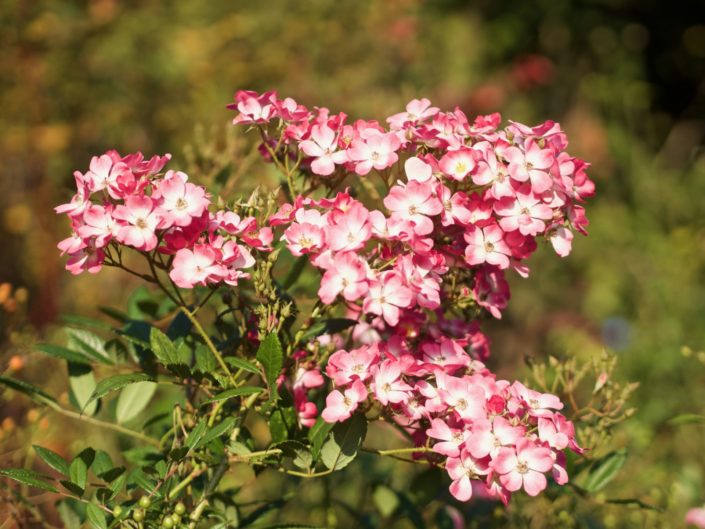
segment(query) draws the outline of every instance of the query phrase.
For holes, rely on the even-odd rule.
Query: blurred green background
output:
[[[232,114],[224,108],[236,89],[276,90],[309,106],[320,105],[358,117],[384,119],[414,97],[427,97],[446,110],[458,105],[469,115],[500,111],[505,118],[533,124],[548,119],[559,120],[571,138],[570,152],[591,162],[598,193],[588,206],[590,237],[576,239],[573,254],[565,260],[542,250],[532,259],[530,279],[512,278],[513,299],[505,319],[489,328],[495,354],[494,365],[504,377],[522,376],[522,356],[567,355],[589,358],[607,348],[619,355],[619,377],[641,383],[632,404],[637,413],[618,429],[613,445],[630,449],[627,467],[605,493],[610,498],[636,498],[665,509],[661,514],[627,506],[604,508],[594,527],[680,527],[687,507],[705,503],[705,428],[698,424],[676,425],[670,419],[686,413],[705,414],[705,20],[702,2],[681,2],[668,9],[658,0],[533,1],[529,2],[385,0],[228,1],[5,0],[0,2],[0,281],[12,286],[0,288],[3,351],[0,370],[20,371],[18,376],[52,383],[44,365],[33,363],[22,344],[37,334],[50,334],[60,312],[91,314],[99,304],[121,305],[133,282],[113,271],[75,278],[66,273],[54,244],[67,234],[67,225],[53,215],[53,206],[70,198],[75,168],[85,172],[91,156],[115,148],[122,152],[173,153],[173,166],[185,166],[197,127],[205,137],[223,138]],[[15,428],[29,428],[32,421],[13,404],[0,411],[6,440]],[[42,436],[60,443],[62,424],[44,424]],[[257,179],[264,166],[256,164],[245,178]]]

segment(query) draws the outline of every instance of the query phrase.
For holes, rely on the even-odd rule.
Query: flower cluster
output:
[[[389,117],[385,123],[348,119],[325,108],[308,109],[289,98],[281,99],[274,93],[237,92],[234,123],[258,129],[262,139],[259,151],[286,176],[285,198],[277,211],[259,220],[226,210],[214,211],[208,193],[179,172],[160,173],[170,156],[143,159],[141,155],[120,156],[113,151],[92,160],[88,173],[75,173],[78,192],[71,202],[56,209],[70,217],[74,234],[58,246],[70,255],[67,268],[74,273],[99,271],[102,262],[123,267],[121,247],[133,247],[166,272],[175,286],[235,284],[256,261],[251,250],[270,251],[275,238],[294,256],[304,256],[319,271],[318,302],[329,313],[355,320],[352,330],[319,337],[315,343],[292,343],[293,360],[278,381],[292,393],[300,426],[311,427],[319,415],[329,423],[344,421],[357,412],[377,413],[405,428],[425,458],[445,467],[452,480],[450,491],[457,499],[468,500],[475,493],[507,501],[512,492],[522,489],[534,496],[546,487],[548,472],[559,485],[567,482],[564,449],[579,451],[572,423],[559,413],[563,403],[553,395],[537,393],[518,382],[499,380],[482,363],[489,355],[489,340],[480,330],[479,320],[488,315],[500,319],[511,294],[504,274],[511,269],[525,277],[529,272],[526,261],[543,238],[563,257],[571,251],[574,230],[586,234],[587,221],[583,203],[595,190],[586,173],[588,164],[566,153],[567,137],[556,122],[530,127],[513,122],[501,130],[499,114],[480,116],[471,122],[462,111],[442,112],[425,99],[410,101],[405,111]],[[331,381],[322,411],[310,396],[326,385],[322,370]],[[329,353],[319,355],[323,343]]]
[[[271,228],[258,228],[253,217],[242,219],[232,211],[210,212],[211,201],[205,189],[188,181],[186,173],[170,170],[160,174],[171,155],[156,156],[146,161],[140,152],[122,157],[114,150],[93,159],[86,173],[74,172],[77,192],[69,203],[55,207],[56,212],[68,214],[72,229],[72,235],[58,244],[59,250],[70,255],[66,267],[73,274],[84,272],[97,273],[105,263],[123,267],[121,246],[129,247],[151,256],[152,262],[169,271],[169,277],[178,287],[191,288],[196,284],[225,283],[236,285],[239,278],[248,276],[244,271],[255,263],[250,248],[268,249],[272,239]]]

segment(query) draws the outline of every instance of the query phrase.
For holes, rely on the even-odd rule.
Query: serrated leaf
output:
[[[56,404],[56,400],[46,393],[32,384],[13,378],[0,375],[0,385],[3,385],[9,388],[29,396],[33,400],[40,403],[45,404],[49,403]]]
[[[57,492],[57,489],[44,481],[44,476],[28,469],[0,469],[0,475],[14,480],[20,483],[36,488],[52,492]]]
[[[69,384],[71,392],[72,402],[82,413],[89,415],[94,415],[97,410],[97,402],[93,402],[92,396],[96,388],[95,378],[92,370],[88,367],[82,364],[68,363]]]
[[[612,452],[592,465],[589,473],[582,487],[586,492],[594,493],[604,488],[609,482],[613,480],[616,475],[626,462],[627,454],[626,450],[622,449],[617,451]]]
[[[69,467],[69,476],[70,482],[85,490],[87,482],[88,471],[92,464],[96,455],[95,450],[90,447],[85,449],[72,460]]]
[[[263,365],[266,381],[270,391],[271,399],[277,399],[277,388],[276,381],[281,371],[283,364],[283,351],[278,337],[276,333],[270,333],[262,341],[256,354],[256,358]]]
[[[91,365],[90,360],[82,354],[62,346],[51,344],[35,344],[34,349],[45,354],[77,364],[87,365]]]
[[[224,420],[207,431],[197,443],[193,445],[193,449],[206,445],[213,440],[231,431],[234,427],[237,421],[236,417],[226,417]]]
[[[62,456],[51,450],[37,445],[33,445],[34,450],[43,461],[53,469],[63,475],[68,476],[69,472],[69,464]]]
[[[88,503],[86,507],[86,513],[88,521],[90,521],[91,525],[97,529],[107,529],[107,522],[105,514],[98,506],[92,503]]]
[[[332,318],[325,320],[319,321],[314,324],[304,332],[301,338],[301,341],[305,341],[324,334],[333,334],[341,332],[359,323],[355,320],[343,318]]]
[[[321,460],[328,469],[333,470],[340,470],[349,464],[357,455],[358,451],[362,444],[366,435],[367,429],[367,423],[363,414],[355,414],[348,420],[342,423],[336,424],[328,438],[321,448],[320,452]]]
[[[96,386],[95,390],[91,395],[89,402],[91,402],[102,397],[111,392],[117,390],[134,383],[149,381],[153,381],[152,377],[145,373],[130,373],[126,374],[121,374],[112,376],[106,379],[101,380]]]
[[[231,367],[256,374],[260,373],[259,369],[252,363],[243,359],[236,357],[227,357],[223,360]]]
[[[150,331],[150,347],[158,360],[164,365],[175,364],[179,362],[179,357],[174,343],[161,331],[157,327],[152,327]]]
[[[294,465],[304,470],[307,470],[311,468],[313,462],[313,458],[309,447],[300,441],[294,440],[287,440],[273,446],[282,451],[282,455],[285,457],[291,458]]]
[[[116,418],[119,423],[126,423],[139,415],[149,403],[157,388],[157,383],[148,381],[142,381],[133,383],[122,389],[117,401],[116,410]]]
[[[210,349],[203,344],[197,344],[194,352],[196,369],[204,374],[209,374],[215,372],[217,369],[217,361]]]
[[[92,332],[83,329],[67,328],[65,330],[68,337],[67,347],[72,350],[80,352],[97,361],[109,365],[113,365],[114,363],[105,349],[104,340]]]
[[[259,393],[263,391],[263,388],[251,386],[241,386],[243,387],[233,388],[229,389],[217,394],[213,397],[204,401],[203,404],[207,404],[220,401],[227,400],[232,398],[250,395]]]

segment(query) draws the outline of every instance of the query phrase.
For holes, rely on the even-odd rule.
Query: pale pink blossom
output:
[[[112,214],[113,218],[125,222],[118,231],[117,238],[120,242],[146,252],[153,250],[157,245],[156,230],[163,219],[155,207],[155,202],[148,196],[131,196],[126,198],[125,204],[116,206]]]
[[[553,460],[549,449],[532,443],[525,439],[520,439],[515,447],[502,447],[491,465],[494,472],[498,474],[500,483],[508,490],[512,492],[520,490],[522,486],[528,495],[535,496],[547,487],[547,481],[544,473],[550,471],[553,466]]]
[[[326,406],[321,415],[324,420],[330,423],[341,422],[347,420],[358,407],[359,403],[367,399],[367,390],[362,382],[355,380],[350,387],[342,392],[338,390],[333,391],[326,397]]]

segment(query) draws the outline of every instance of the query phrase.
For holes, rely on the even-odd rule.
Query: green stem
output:
[[[203,473],[208,469],[199,467],[194,469],[187,477],[170,490],[167,496],[168,499],[173,499],[182,490],[189,485],[192,481]]]
[[[46,404],[55,411],[65,416],[79,420],[100,427],[113,430],[140,440],[158,448],[160,447],[160,442],[157,440],[141,433],[124,427],[117,424],[106,422],[66,409],[51,401],[46,401]]]
[[[192,312],[184,306],[179,307],[191,322],[217,360],[221,367],[230,379],[232,384],[235,385],[236,381],[220,353],[215,346],[212,341]]]

